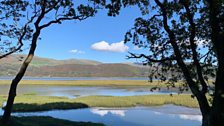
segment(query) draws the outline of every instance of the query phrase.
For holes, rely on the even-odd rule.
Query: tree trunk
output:
[[[210,126],[210,122],[209,124],[210,120],[210,115],[209,114],[207,115],[202,115],[202,126]]]
[[[2,118],[2,122],[5,124],[8,123],[11,115],[12,108],[16,94],[16,89],[18,84],[18,80],[14,79],[12,82],[9,93],[6,106],[5,109],[5,111]]]
[[[217,112],[216,110],[212,110],[209,115],[203,115],[202,118],[202,126],[224,126],[224,120],[223,115],[224,113],[222,112]]]
[[[224,126],[224,97],[223,90],[221,90],[221,87],[217,93],[215,93],[215,96],[213,102],[213,108],[211,113],[211,117],[210,121],[212,126]]]
[[[30,62],[32,61],[36,47],[36,45],[38,38],[40,34],[40,29],[36,31],[33,35],[33,37],[29,53],[23,63],[22,66],[21,66],[19,71],[16,76],[13,80],[11,84],[8,96],[7,102],[4,113],[2,119],[2,123],[4,124],[8,124],[11,116],[11,114],[13,107],[14,100],[16,96],[17,85],[18,85],[20,81],[23,77]]]
[[[31,61],[33,57],[33,54],[29,54],[26,59],[23,63],[20,69],[20,70],[17,75],[13,80],[11,84],[8,96],[7,102],[4,113],[2,119],[2,121],[4,124],[8,123],[10,118],[13,106],[14,101],[16,94],[17,86],[24,75],[28,66]]]

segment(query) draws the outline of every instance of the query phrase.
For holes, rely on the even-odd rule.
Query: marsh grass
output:
[[[24,110],[27,112],[44,111],[57,109],[58,110],[69,109],[73,109],[88,108],[88,105],[82,103],[78,103],[72,102],[74,103],[64,102],[55,102],[53,103],[46,103],[42,104],[32,103],[16,103],[14,109],[13,107],[13,112],[24,112]]]
[[[112,96],[95,96],[81,97],[74,100],[77,102],[84,103],[92,107],[125,107],[144,106],[155,106],[167,104],[172,104],[181,106],[194,107],[198,107],[197,100],[190,97],[192,96],[183,94],[181,95],[171,95],[173,96],[167,95],[153,95],[135,96],[126,96],[122,97]]]
[[[125,107],[146,106],[155,106],[168,104],[172,104],[180,106],[194,107],[198,107],[198,103],[197,103],[196,99],[191,98],[191,96],[186,94],[183,94],[179,95],[155,95],[133,96],[121,96],[123,97],[117,96],[93,96],[79,97],[75,99],[69,99],[65,97],[42,96],[32,95],[24,95],[18,96],[16,97],[14,106],[13,111],[16,112],[39,111],[43,111],[57,109],[73,109],[91,107]],[[6,99],[1,97],[2,101]]]
[[[57,109],[72,109],[84,107],[123,107],[146,106],[154,106],[158,105],[171,104],[190,107],[198,107],[197,101],[187,94],[175,95],[169,96],[171,95],[155,95],[133,96],[121,96],[123,97],[115,96],[93,96],[79,97],[75,99],[69,99],[65,97],[43,96],[36,95],[35,93],[27,93],[29,94],[21,95],[17,96],[15,100],[14,111],[39,111]],[[141,80],[83,80],[61,81],[55,81],[49,80],[51,81],[41,80],[22,80],[21,83],[23,85],[41,85],[52,86],[56,85],[61,86],[109,86],[113,87],[126,86],[136,86],[151,87],[155,86],[166,87],[165,83],[160,83],[160,81],[154,81],[151,83],[147,81]],[[0,104],[2,105],[4,101],[6,101],[7,96],[0,96]],[[11,82],[8,80],[0,80],[0,85],[8,84]]]
[[[62,85],[71,86],[162,86],[162,87],[166,86],[166,84],[159,81],[148,82],[147,80],[78,80],[64,81],[44,80],[23,80],[19,83],[22,85],[59,85],[64,86]],[[3,85],[10,84],[11,81],[9,80],[0,80],[0,85]]]

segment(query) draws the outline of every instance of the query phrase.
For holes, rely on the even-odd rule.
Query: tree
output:
[[[202,126],[224,126],[224,47],[224,0],[174,0],[176,1],[168,0],[156,0],[152,1],[146,0],[138,0],[134,1],[124,0],[123,1],[117,0],[105,5],[109,10],[109,15],[114,16],[118,14],[122,6],[134,5],[138,4],[144,15],[136,19],[134,26],[131,30],[126,33],[125,38],[125,42],[131,42],[136,46],[147,49],[149,53],[130,53],[129,58],[141,58],[145,59],[147,64],[151,65],[153,68],[149,77],[151,78],[157,78],[163,81],[167,82],[168,86],[175,86],[176,82],[183,82],[183,86],[179,87],[181,92],[182,91],[190,89],[192,93],[197,100],[203,117]]]
[[[23,1],[1,1],[0,4],[0,47],[0,59],[1,59],[16,52],[22,51],[23,44],[22,40],[26,40],[30,38],[30,31],[29,33],[30,27],[28,26],[29,22],[28,22],[22,27],[18,26],[18,22],[19,22],[21,18],[25,16],[22,12],[26,11],[26,7],[28,4],[27,2]]]
[[[24,75],[29,64],[32,60],[34,56],[35,50],[42,30],[43,30],[54,24],[61,24],[62,22],[71,20],[72,21],[81,21],[93,16],[96,12],[97,4],[102,5],[100,4],[105,4],[101,2],[91,2],[91,3],[86,1],[86,5],[82,4],[77,4],[72,0],[36,0],[31,3],[30,1],[20,0],[7,0],[9,1],[2,2],[1,7],[3,8],[17,7],[20,2],[19,6],[22,9],[17,11],[21,14],[19,15],[18,16],[19,20],[15,20],[21,24],[23,24],[22,29],[24,29],[13,36],[12,37],[12,38],[20,36],[19,37],[19,44],[23,45],[25,39],[26,40],[31,42],[28,55],[27,56],[23,62],[15,78],[12,80],[10,88],[6,106],[5,105],[5,110],[2,118],[2,122],[6,124],[9,122],[10,117],[12,110],[14,99],[15,99],[17,86]],[[9,14],[13,14],[10,11]],[[7,11],[7,9],[4,10]]]

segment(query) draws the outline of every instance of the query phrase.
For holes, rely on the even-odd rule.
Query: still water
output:
[[[171,105],[163,105],[165,106],[153,107],[144,107],[122,108],[88,108],[84,109],[64,110],[56,110],[41,112],[18,113],[14,113],[15,116],[50,116],[56,118],[69,120],[74,121],[78,121],[103,123],[107,126],[200,126],[201,124],[201,118],[200,111],[197,109],[177,106]]]
[[[23,77],[23,80],[56,80],[60,81],[65,80],[147,80],[150,78],[144,77]],[[14,78],[12,77],[0,77],[0,80],[11,80]]]
[[[19,95],[22,94],[33,94],[45,96],[57,96],[64,97],[73,98],[81,96],[99,95],[118,96],[131,96],[138,95],[157,94],[168,94],[172,93],[174,94],[175,92],[168,91],[164,89],[164,90],[157,91],[151,92],[150,89],[152,88],[148,87],[104,87],[92,87],[72,86],[57,86],[37,85],[19,85],[17,90]],[[0,95],[6,95],[9,89],[9,85],[0,85]]]
[[[122,108],[87,108],[83,109],[63,110],[56,110],[39,112],[19,113],[13,113],[13,115],[18,116],[50,116],[56,118],[69,120],[74,121],[79,121],[90,122],[103,123],[107,126],[201,126],[201,115],[198,109],[177,106],[171,105],[163,105],[165,106],[153,107],[144,107]],[[20,85],[18,88],[18,94],[33,94],[47,96],[61,96],[70,98],[74,98],[82,96],[99,95],[120,96],[124,96],[145,95],[150,94],[154,95],[159,94],[170,94],[175,92],[165,90],[165,89],[158,91],[151,92],[149,87],[91,87],[69,86],[58,86],[36,85]],[[0,95],[4,95],[7,94],[9,87],[8,85],[0,85]],[[4,112],[0,109],[0,116]]]

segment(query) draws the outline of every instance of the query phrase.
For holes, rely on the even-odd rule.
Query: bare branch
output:
[[[132,53],[129,52],[130,56],[128,56],[126,57],[130,59],[131,58],[144,58],[151,62],[159,63],[162,62],[176,60],[176,58],[174,57],[169,57],[161,59],[153,59],[148,56],[147,56],[144,54],[139,54],[139,55]]]
[[[42,29],[49,26],[53,24],[58,24],[56,23],[60,24],[62,21],[69,20],[83,20],[88,18],[88,16],[85,16],[81,15],[79,16],[69,17],[65,17],[59,18],[55,20],[49,22],[40,26],[41,30]]]
[[[213,50],[214,49],[210,48],[207,53],[200,57],[200,61],[201,60],[204,58],[205,58],[204,61],[204,63],[209,55]]]
[[[149,20],[153,20],[154,18],[162,16],[161,14],[156,14],[152,16]]]

